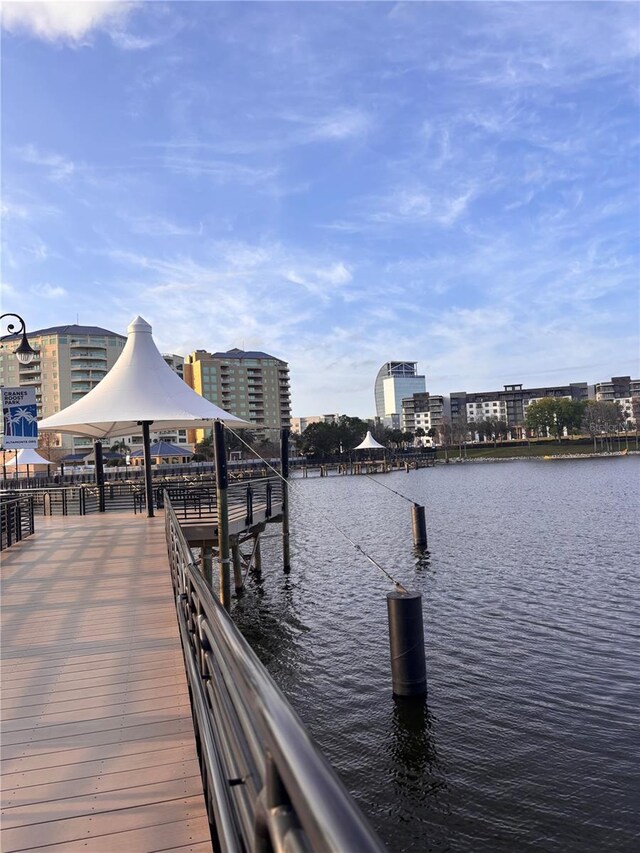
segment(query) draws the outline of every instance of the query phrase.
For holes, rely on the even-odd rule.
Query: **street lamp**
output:
[[[22,339],[20,344],[14,352],[19,361],[23,364],[29,364],[37,354],[30,345],[27,338],[25,321],[19,315],[11,313],[5,313],[0,316],[0,321],[6,317],[15,317],[20,323],[20,327],[17,332],[14,332],[15,324],[11,323],[7,324],[7,329],[9,333],[18,335],[22,333]]]

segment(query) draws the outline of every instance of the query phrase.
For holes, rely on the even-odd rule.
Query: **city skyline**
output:
[[[324,4],[185,3],[3,4],[2,311],[17,311],[32,330],[79,321],[124,334],[133,315],[142,314],[152,323],[160,350],[185,355],[195,350],[258,349],[290,363],[293,416],[341,411],[367,418],[374,412],[373,380],[385,360],[417,360],[431,394],[499,387],[512,381],[536,386],[638,373],[637,128],[638,20],[632,3],[537,4],[525,3]]]

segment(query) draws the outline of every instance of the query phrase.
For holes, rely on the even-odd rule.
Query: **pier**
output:
[[[263,851],[286,849],[384,851],[382,846],[287,701],[234,624],[207,575],[206,560],[196,560],[188,543],[194,540],[221,554],[220,528],[226,526],[235,570],[241,568],[241,543],[254,538],[252,558],[259,560],[258,535],[267,523],[284,519],[282,487],[277,495],[269,482],[243,483],[244,500],[231,496],[224,519],[212,491],[183,495],[165,490],[155,518],[126,509],[72,514],[73,500],[64,501],[66,514],[35,516],[35,530],[3,551],[2,663],[3,735],[1,778],[3,797],[1,845],[4,853],[71,851],[180,851],[184,853]],[[62,502],[38,501],[41,512],[63,506]]]
[[[150,519],[126,513],[37,518],[37,533],[3,553],[2,660],[3,732],[1,778],[3,793],[2,850],[93,851],[177,850],[204,853],[212,849],[192,721],[188,689],[169,572],[163,519]]]

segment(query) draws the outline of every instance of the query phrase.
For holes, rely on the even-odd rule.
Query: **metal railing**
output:
[[[1,495],[0,500],[0,551],[7,548],[26,537],[33,534],[35,529],[34,520],[34,499],[29,496],[17,496]]]
[[[282,480],[275,476],[231,483],[227,489],[229,523],[243,522],[247,526],[251,526],[258,512],[263,513],[265,521],[275,517],[281,512],[282,500]],[[182,526],[204,522],[217,523],[217,490],[214,482],[191,484],[166,484],[154,488],[154,497],[157,509],[164,506],[164,494],[168,495],[175,514]],[[142,511],[144,504],[144,494],[140,494],[136,511]]]
[[[16,497],[24,495],[33,500],[34,511],[36,515],[50,516],[57,515],[85,515],[100,511],[100,488],[94,484],[76,486],[54,486],[46,488],[33,488],[26,492],[13,492],[9,491],[4,494]],[[103,486],[105,511],[133,510],[136,496],[143,490],[138,484],[122,483],[107,483]]]
[[[273,680],[200,575],[174,512],[169,495],[165,495],[165,521],[167,542],[178,617],[190,689],[195,730],[205,795],[215,848],[230,853],[272,853],[277,850],[292,853],[351,853],[380,853],[385,849]]]

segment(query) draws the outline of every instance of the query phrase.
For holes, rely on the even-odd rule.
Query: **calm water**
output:
[[[457,465],[381,476],[378,480],[426,506],[430,553],[427,561],[412,554],[409,504],[364,477],[296,480],[292,492],[293,569],[288,577],[282,574],[279,537],[264,544],[262,581],[250,580],[247,595],[235,607],[235,617],[379,834],[392,851],[631,851],[640,849],[640,705],[639,508],[640,458]],[[332,529],[330,518],[409,588],[423,593],[429,691],[426,705],[397,703],[391,695],[386,609],[387,580]]]

